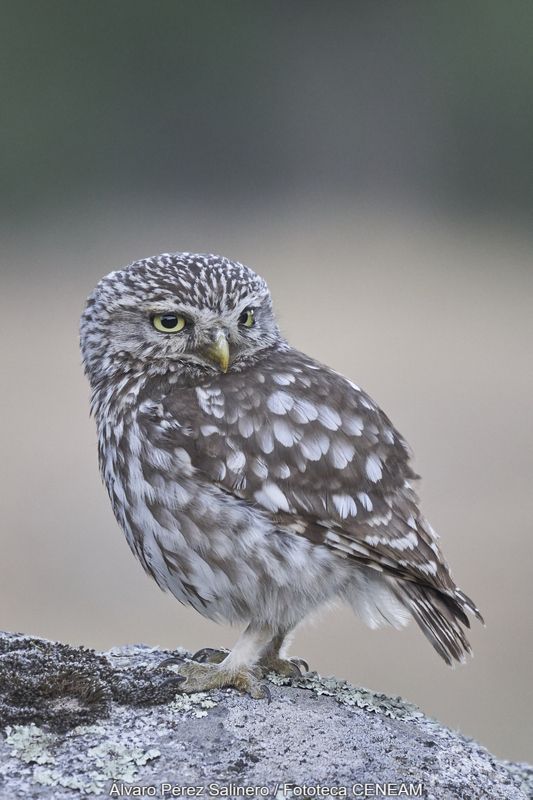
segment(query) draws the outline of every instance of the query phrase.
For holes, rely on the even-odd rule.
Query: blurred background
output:
[[[533,761],[533,725],[531,612],[533,446],[531,345],[533,330],[533,5],[527,1],[450,0],[446,3],[319,0],[90,0],[3,0],[0,40],[2,114],[0,198],[1,260],[1,432],[0,627],[97,649],[139,642],[170,647],[232,646],[240,632],[210,623],[162,593],[141,571],[115,522],[98,473],[95,431],[77,345],[77,324],[87,296],[101,276],[138,258],[166,251],[215,252],[250,265],[269,282],[282,330],[291,343],[349,376],[373,396],[414,447],[424,511],[439,533],[457,583],[476,600],[487,621],[486,630],[474,622],[471,637],[476,659],[452,671],[443,664],[418,629],[368,631],[347,609],[330,610],[297,634],[292,650],[320,672],[408,699],[448,725],[474,737],[500,758]]]

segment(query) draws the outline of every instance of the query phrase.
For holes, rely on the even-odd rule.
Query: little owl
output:
[[[268,693],[259,678],[266,669],[289,675],[299,671],[297,659],[289,659],[285,651],[292,631],[309,614],[335,599],[345,600],[371,629],[386,623],[401,628],[413,617],[438,653],[449,665],[472,651],[459,623],[469,626],[466,610],[481,618],[475,604],[455,585],[433,530],[421,514],[411,481],[417,477],[409,466],[410,448],[377,405],[349,379],[289,346],[276,325],[269,289],[261,278],[245,266],[214,255],[180,253],[146,258],[103,278],[89,298],[81,322],[81,345],[98,431],[100,466],[115,514],[133,552],[158,585],[209,619],[248,623],[233,651],[207,649],[180,667],[182,690],[192,692],[230,685],[260,698]]]

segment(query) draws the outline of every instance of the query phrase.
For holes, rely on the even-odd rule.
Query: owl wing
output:
[[[223,490],[260,508],[278,527],[328,547],[340,555],[399,579],[414,615],[429,639],[426,589],[430,591],[432,605],[439,604],[441,614],[469,625],[464,608],[480,616],[474,604],[457,589],[437,542],[437,536],[420,513],[418,499],[409,482],[417,477],[409,465],[411,454],[408,445],[377,405],[363,392],[343,376],[295,350],[276,351],[241,373],[228,373],[183,392],[170,393],[163,401],[166,415],[181,422],[180,437],[195,467]]]
[[[433,532],[418,511],[417,498],[408,481],[417,477],[409,466],[410,448],[375,403],[347,379],[295,350],[278,352],[242,373],[223,375],[198,387],[166,396],[164,403],[166,412],[183,423],[180,430],[189,432],[183,440],[194,466],[226,491],[263,509],[281,529],[290,530],[357,560],[423,580],[440,589],[452,591],[454,584]]]

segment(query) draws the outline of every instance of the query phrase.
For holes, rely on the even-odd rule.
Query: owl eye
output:
[[[239,319],[239,323],[247,327],[251,327],[255,324],[254,313],[253,308],[245,311],[240,315]]]
[[[174,314],[157,314],[152,317],[152,323],[156,329],[163,332],[172,333],[180,331],[184,328],[186,321],[182,316]]]

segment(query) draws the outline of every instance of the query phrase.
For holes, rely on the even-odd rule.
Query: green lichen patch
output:
[[[211,699],[206,692],[200,692],[198,693],[176,695],[175,699],[171,702],[169,707],[174,710],[195,717],[199,718],[207,716],[208,712],[201,709],[214,708],[219,704]]]
[[[95,777],[88,781],[76,776],[65,775],[59,770],[35,769],[33,776],[33,780],[37,783],[45,786],[54,787],[58,785],[80,791],[86,794],[104,794],[105,780]]]
[[[90,742],[94,742],[95,735],[106,735],[106,729],[101,726],[80,726],[64,736],[45,732],[33,723],[27,726],[14,725],[6,727],[7,743],[14,747],[10,755],[30,766],[34,765],[32,775],[33,781],[44,786],[60,786],[78,790],[84,793],[103,794],[106,781],[111,779],[129,783],[135,782],[139,776],[139,768],[162,755],[157,748],[146,749],[141,746],[130,746],[106,738],[97,745],[90,746]],[[53,765],[51,769],[42,765]]]
[[[41,730],[33,723],[28,726],[15,725],[14,727],[6,726],[7,743],[14,746],[11,755],[27,763],[46,764],[46,763],[55,764],[56,760],[49,748],[54,744],[54,737]]]
[[[160,751],[154,748],[144,752],[142,747],[129,748],[118,742],[108,741],[88,750],[89,758],[94,759],[97,767],[101,770],[106,779],[113,779],[128,782],[134,782],[138,776],[138,766],[145,766],[147,762],[160,756]]]
[[[375,692],[362,687],[354,686],[344,681],[332,677],[324,678],[315,672],[306,673],[300,678],[283,676],[270,672],[267,676],[268,680],[279,686],[289,685],[300,688],[308,689],[319,695],[331,696],[340,703],[344,705],[357,707],[388,716],[393,719],[412,720],[417,720],[425,716],[416,705],[406,702],[400,697],[392,698],[384,694]]]

